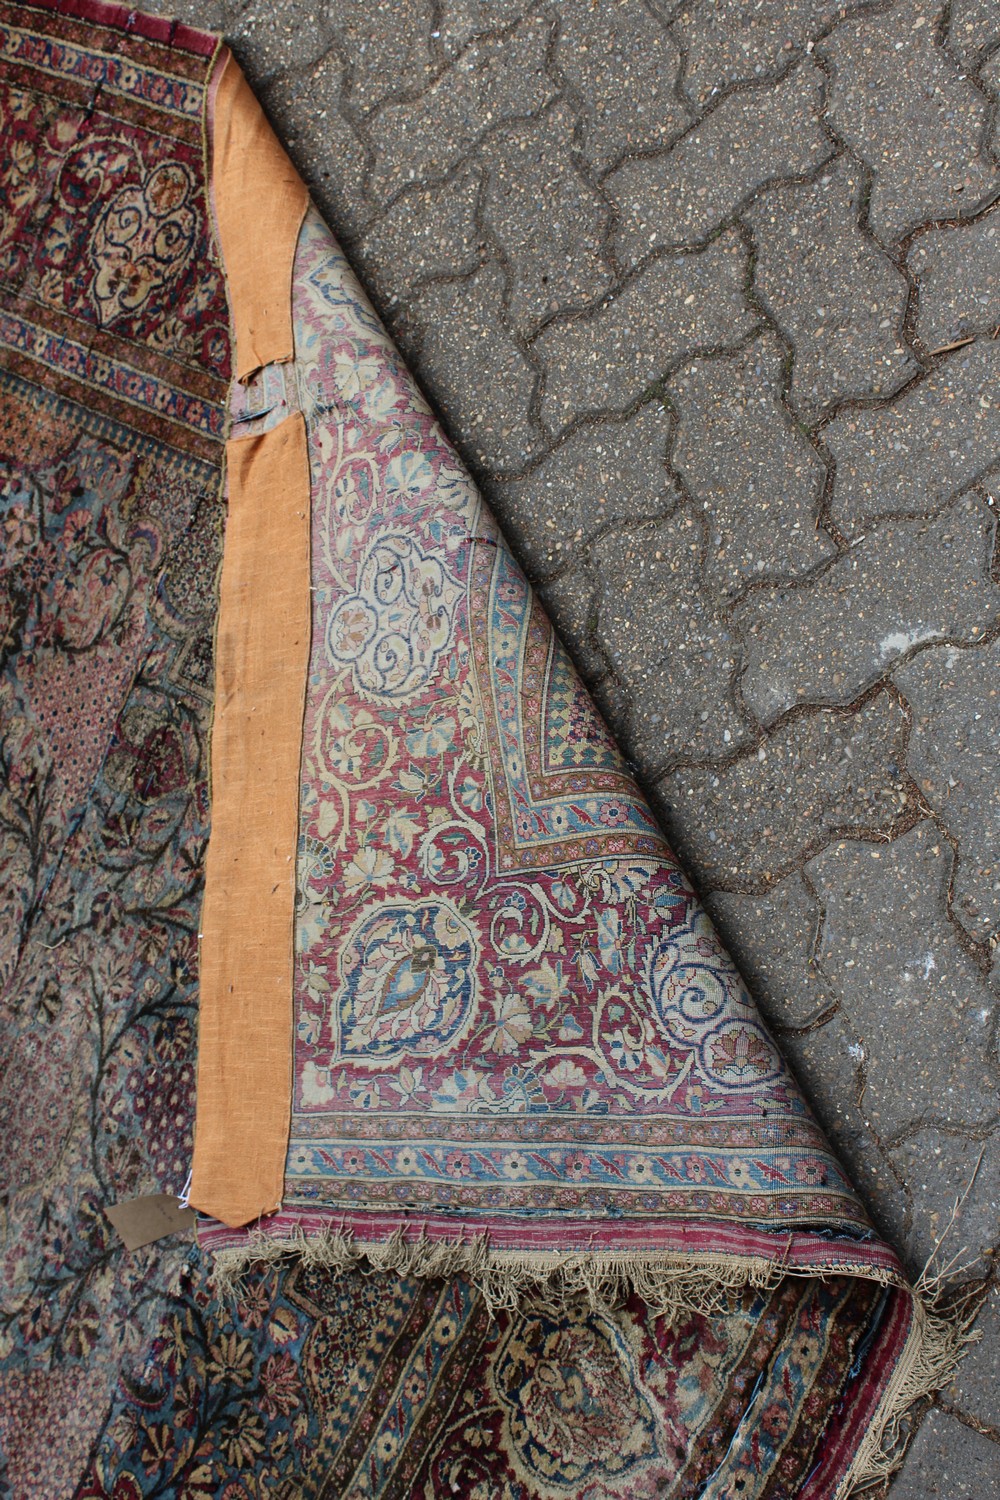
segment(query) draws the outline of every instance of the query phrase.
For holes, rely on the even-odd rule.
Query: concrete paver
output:
[[[607,171],[626,153],[666,145],[690,123],[695,115],[678,88],[682,52],[678,41],[641,0],[627,0],[616,5],[568,5],[560,9],[560,30],[554,61],[566,87],[580,109],[587,161],[596,173]]]
[[[976,333],[993,333],[1000,324],[1000,215],[992,211],[972,223],[931,230],[914,238],[908,258],[908,268],[916,283],[918,295],[916,333],[930,352]]]
[[[991,201],[1000,187],[1000,173],[984,149],[991,124],[988,99],[939,42],[936,8],[922,0],[902,0],[888,12],[880,10],[843,21],[817,48],[818,55],[834,71],[828,97],[828,123],[873,171],[869,218],[874,234],[888,246],[925,221],[967,216]]]
[[[1000,640],[986,646],[967,650],[947,649],[922,653],[895,672],[894,680],[906,697],[913,714],[913,728],[907,751],[907,767],[936,816],[958,846],[951,911],[958,921],[980,942],[1000,930],[1000,798],[998,794],[997,753],[1000,742]]]
[[[827,425],[822,436],[837,465],[831,505],[832,520],[843,533],[856,537],[867,530],[873,520],[890,515],[923,515],[933,513],[995,466],[1000,436],[1000,400],[997,395],[1000,372],[1000,341],[985,339],[951,353],[924,379],[901,394],[893,404],[872,409],[847,409]]]
[[[836,835],[878,832],[887,838],[913,809],[916,799],[903,771],[909,727],[903,703],[889,692],[880,691],[851,711],[813,710],[784,719],[774,730],[725,764],[682,766],[660,778],[657,791],[670,807],[676,847],[695,876],[708,889],[754,890],[800,866],[808,851],[821,849]]]
[[[1000,1467],[997,1463],[997,1443],[943,1411],[932,1411],[923,1424],[907,1456],[902,1473],[892,1489],[893,1500],[1000,1500]]]
[[[747,704],[763,723],[774,723],[782,713],[801,703],[849,704],[915,648],[938,641],[975,642],[1000,619],[1000,589],[990,576],[996,529],[995,519],[976,497],[966,497],[936,519],[890,521],[838,556],[816,579],[800,586],[758,590],[735,608],[733,618],[747,642],[743,692]]]
[[[997,1069],[992,1047],[1000,997],[943,908],[954,855],[933,822],[926,819],[888,844],[840,841],[806,863],[805,871],[824,906],[816,959],[841,998],[842,1008],[861,1038],[866,1075],[866,1110],[885,1142],[903,1142],[923,1126],[951,1124],[968,1133],[990,1130],[998,1120]]]
[[[700,242],[767,181],[809,174],[832,154],[834,146],[819,124],[823,75],[809,58],[778,83],[729,95],[668,152],[627,162],[605,180],[607,189],[619,209],[620,223],[615,246],[623,264],[637,264],[652,250]]]
[[[708,534],[704,570],[706,584],[723,604],[743,592],[749,582],[804,576],[837,551],[832,538],[815,526],[827,469],[815,447],[809,443],[782,402],[785,350],[770,331],[731,357],[719,356],[682,367],[664,387],[678,418],[671,463],[705,520]]]
[[[730,230],[702,251],[656,259],[635,276],[616,297],[569,321],[556,320],[545,327],[531,346],[547,371],[541,416],[553,432],[558,432],[579,414],[628,409],[672,366],[694,353],[737,344],[755,328],[755,318],[742,299],[747,267],[747,250],[736,230]]]
[[[840,401],[892,395],[920,369],[900,334],[908,297],[908,280],[862,228],[861,211],[868,180],[863,168],[844,155],[810,183],[780,183],[762,195],[745,211],[758,248],[754,287],[792,347],[790,403],[803,417],[818,416]]]

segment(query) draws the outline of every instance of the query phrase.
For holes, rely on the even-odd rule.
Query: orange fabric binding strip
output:
[[[212,173],[215,213],[226,274],[236,345],[236,377],[242,381],[268,363],[290,361],[294,353],[291,313],[291,278],[299,231],[308,203],[308,191],[282,148],[233,57],[228,58],[215,93],[212,141]]]
[[[227,446],[229,501],[217,631],[215,712],[211,748],[212,822],[201,927],[199,1052],[194,1160],[189,1202],[231,1226],[243,1225],[280,1205],[290,1120],[295,876],[302,725],[310,642],[310,475],[304,419],[297,412],[263,435],[231,440]],[[294,256],[309,196],[233,59],[227,58],[216,86],[212,128],[212,192],[236,342],[236,377],[294,357],[291,296]]]
[[[229,442],[229,512],[221,583],[212,746],[212,833],[207,858],[202,928],[196,1134],[190,1201],[196,1208],[236,1227],[280,1205],[290,1117],[295,875],[302,720],[310,638],[309,469],[305,425],[296,412],[264,435]]]

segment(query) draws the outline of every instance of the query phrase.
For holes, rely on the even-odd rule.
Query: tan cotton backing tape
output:
[[[297,412],[265,434],[227,443],[228,512],[221,580],[216,652],[216,699],[211,744],[212,813],[201,924],[199,1048],[194,1154],[189,1202],[232,1227],[250,1222],[281,1204],[291,1109],[295,883],[302,728],[310,643],[310,475],[304,418]],[[212,117],[212,196],[235,337],[237,377],[294,357],[292,278],[296,245],[309,197],[231,55],[215,87]]]
[[[293,359],[291,280],[298,235],[308,203],[308,191],[281,146],[234,59],[230,55],[215,92],[212,138],[212,178],[215,215],[225,268],[236,347],[236,377],[242,381],[264,365]]]
[[[228,1225],[242,1225],[277,1207],[281,1201],[290,1116],[295,880],[302,722],[310,642],[310,537],[308,452],[303,416],[295,412],[272,431],[228,443],[229,510],[222,571],[216,658],[216,698],[211,747],[212,822],[201,923],[199,1049],[195,1146],[189,1202]]]

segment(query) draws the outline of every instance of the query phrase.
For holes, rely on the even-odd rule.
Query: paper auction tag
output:
[[[180,1207],[176,1195],[152,1194],[106,1206],[104,1212],[114,1226],[127,1249],[134,1250],[175,1233],[188,1233],[195,1226],[196,1216],[194,1209]]]

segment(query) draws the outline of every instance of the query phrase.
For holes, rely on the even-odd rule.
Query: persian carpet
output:
[[[0,1491],[19,1497],[465,1497],[546,1500],[569,1497],[839,1497],[892,1471],[907,1406],[948,1379],[966,1331],[910,1286],[892,1250],[878,1239],[539,603],[225,49],[215,38],[94,0],[0,2],[0,880],[4,1039],[0,1294]],[[182,1191],[188,1171],[200,1230],[125,1251],[104,1210],[139,1194]]]

